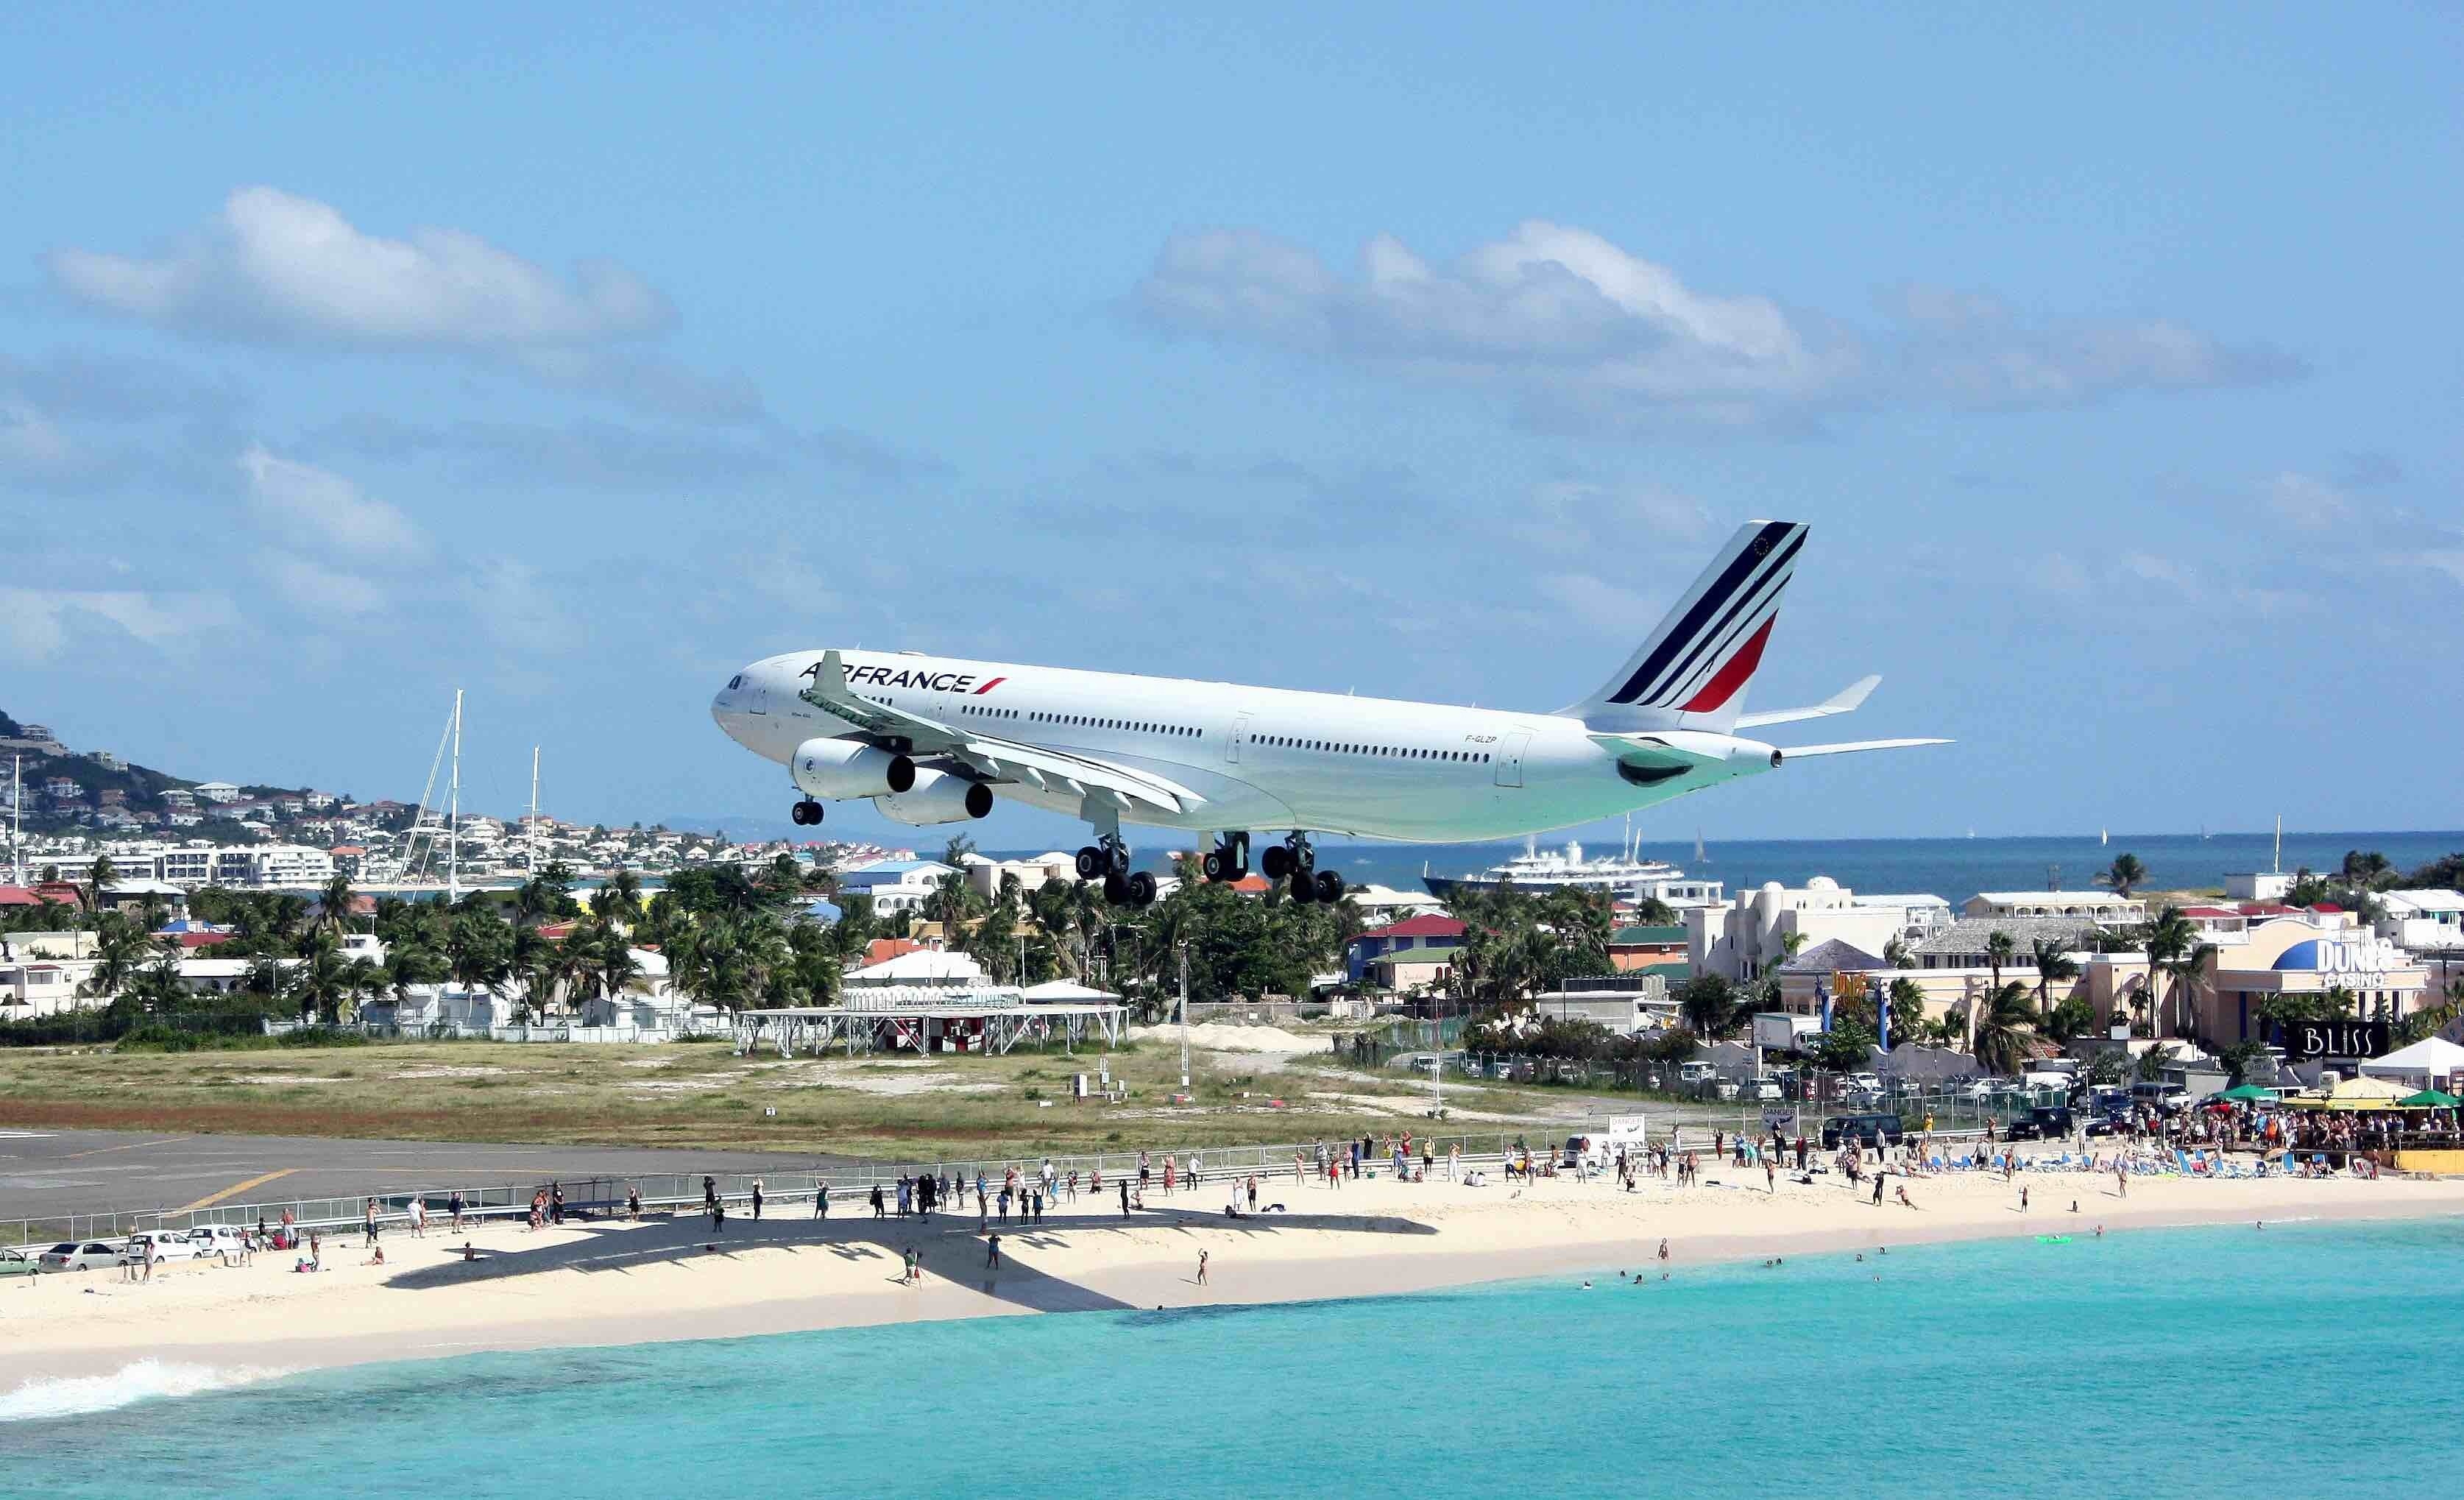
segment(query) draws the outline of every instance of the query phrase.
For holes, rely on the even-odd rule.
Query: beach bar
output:
[[[769,1046],[781,1057],[886,1050],[1006,1053],[1022,1041],[1040,1044],[1059,1040],[1072,1050],[1091,1034],[1108,1047],[1118,1048],[1125,1040],[1128,1010],[1117,999],[1038,1002],[1014,986],[889,985],[847,990],[840,1005],[751,1009],[736,1012],[733,1024],[734,1050],[740,1056]]]

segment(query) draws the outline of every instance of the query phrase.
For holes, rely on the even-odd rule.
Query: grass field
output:
[[[1125,1102],[1071,1103],[1073,1073],[1096,1071],[1098,1054],[1018,1053],[1005,1057],[885,1055],[783,1060],[771,1053],[737,1058],[722,1045],[602,1046],[433,1043],[178,1053],[23,1048],[0,1051],[0,1124],[143,1131],[784,1150],[894,1157],[1083,1151],[1163,1141],[1200,1146],[1287,1142],[1403,1127],[1426,1131],[1427,1084],[1342,1068],[1330,1053],[1194,1052],[1192,1103],[1178,1104],[1178,1047],[1159,1037],[1110,1055],[1112,1073],[1131,1090]],[[1600,1101],[1563,1092],[1447,1085],[1456,1128],[1530,1124],[1588,1112]]]

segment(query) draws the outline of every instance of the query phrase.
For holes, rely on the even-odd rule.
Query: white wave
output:
[[[143,1358],[107,1375],[28,1379],[10,1391],[0,1392],[0,1422],[58,1418],[116,1409],[145,1400],[187,1396],[271,1378],[284,1372],[258,1368],[221,1368]]]

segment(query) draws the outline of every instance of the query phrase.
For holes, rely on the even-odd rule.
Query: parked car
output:
[[[1689,1061],[1680,1064],[1679,1078],[1682,1084],[1698,1085],[1712,1079],[1717,1074],[1714,1065],[1705,1061]]]
[[[1749,1097],[1759,1102],[1779,1102],[1783,1096],[1778,1075],[1767,1074],[1751,1081]]]
[[[2006,1132],[2006,1139],[2057,1139],[2068,1136],[2074,1128],[2073,1112],[2066,1106],[2037,1106],[2031,1109],[2028,1115],[2013,1120]]]
[[[2098,1114],[2090,1119],[2085,1128],[2085,1135],[2091,1137],[2112,1136],[2127,1133],[2130,1127],[2127,1114],[2108,1113]]]
[[[11,1277],[37,1274],[40,1268],[38,1261],[22,1250],[11,1248],[0,1248],[0,1279]]]
[[[121,1246],[100,1241],[58,1243],[39,1256],[41,1270],[52,1272],[74,1270],[82,1271],[98,1268],[116,1268],[121,1262]]]
[[[1820,1132],[1824,1150],[1837,1150],[1847,1140],[1853,1139],[1868,1147],[1878,1147],[1883,1144],[1898,1145],[1903,1137],[1903,1126],[1900,1115],[1896,1113],[1881,1112],[1839,1116],[1825,1121]]]
[[[133,1233],[124,1244],[121,1259],[132,1264],[140,1264],[150,1256],[157,1264],[196,1259],[200,1254],[200,1247],[189,1240],[186,1231],[159,1229]]]
[[[247,1231],[238,1225],[227,1224],[213,1224],[195,1227],[188,1231],[187,1238],[197,1257],[203,1259],[239,1255],[246,1247]]]

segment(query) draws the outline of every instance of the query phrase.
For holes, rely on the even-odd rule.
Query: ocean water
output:
[[[1326,1304],[1062,1314],[364,1367],[172,1396],[158,1366],[118,1393],[34,1383],[1,1399],[0,1491],[65,1500],[173,1489],[184,1494],[438,1492],[459,1496],[912,1494],[1758,1496],[1794,1488],[1827,1495],[2157,1493],[2177,1500],[2444,1484],[2464,1458],[2464,1394],[2440,1373],[2464,1308],[2464,1219],[2346,1225],[2291,1224],[1986,1243],[1695,1268],[1635,1288],[1604,1267],[1585,1291],[1575,1277]],[[1237,1296],[1238,1263],[1219,1256],[1224,1293]]]
[[[1695,859],[1693,841],[1642,841],[1639,853],[1725,883],[1730,894],[1773,880],[1796,888],[1815,875],[1827,875],[1852,890],[1876,893],[1931,893],[1957,903],[1981,891],[2046,889],[2055,871],[2067,889],[2092,889],[2092,878],[2123,851],[2135,853],[2149,871],[2149,889],[2220,888],[2228,872],[2271,869],[2273,833],[2113,834],[2103,845],[2093,830],[2083,834],[1997,838],[1706,841],[1706,859]],[[1419,846],[1321,842],[1318,855],[1351,879],[1419,891],[1421,869],[1445,877],[1482,870],[1522,850],[1521,844]],[[2334,870],[2349,849],[2379,850],[2402,872],[2464,849],[2464,831],[2286,832],[2281,869]],[[1614,832],[1607,839],[1583,841],[1586,855],[1615,854],[1620,840]],[[1564,835],[1541,837],[1543,848],[1563,848]]]

